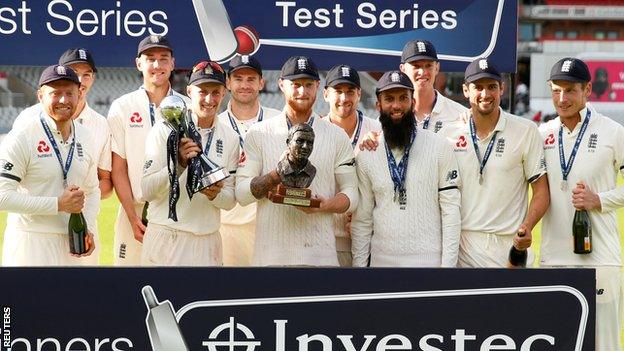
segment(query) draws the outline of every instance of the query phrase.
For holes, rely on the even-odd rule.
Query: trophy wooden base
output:
[[[269,199],[273,202],[279,204],[283,204],[304,207],[320,208],[320,200],[311,198],[311,190],[306,188],[295,188],[287,187],[279,183],[275,192],[269,192]]]

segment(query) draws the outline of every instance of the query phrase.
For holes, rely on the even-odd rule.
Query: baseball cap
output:
[[[262,69],[261,65],[259,61],[253,57],[248,55],[243,55],[239,56],[236,56],[229,62],[228,75],[232,74],[235,71],[242,68],[247,68],[251,69],[255,71],[262,77]]]
[[[291,80],[303,78],[307,78],[315,80],[320,80],[318,71],[315,64],[308,57],[302,56],[293,56],[286,61],[282,67],[281,72],[280,79],[286,79]]]
[[[479,58],[470,63],[467,67],[465,71],[465,82],[470,83],[482,78],[490,78],[501,82],[503,78],[493,63],[489,58]]]
[[[581,60],[574,58],[567,57],[560,60],[551,68],[549,80],[560,80],[576,82],[587,82],[591,81],[591,75],[589,70],[586,64]]]
[[[137,57],[141,56],[142,53],[147,50],[153,48],[163,48],[168,50],[173,53],[173,50],[168,39],[166,37],[158,35],[151,35],[142,39],[138,46]]]
[[[339,84],[349,84],[360,88],[360,78],[358,72],[354,69],[349,66],[345,65],[336,65],[329,70],[326,77],[326,82],[325,87],[333,87]]]
[[[382,92],[390,89],[397,88],[403,88],[411,90],[414,90],[413,84],[409,78],[406,74],[397,70],[384,73],[377,83],[375,91],[377,95]]]
[[[93,57],[90,52],[86,49],[82,48],[72,48],[65,51],[61,56],[58,63],[60,65],[69,65],[77,63],[86,63],[92,68],[93,72],[97,72],[97,70]]]
[[[403,49],[401,59],[401,63],[406,63],[418,60],[429,60],[438,61],[438,58],[436,50],[433,44],[426,40],[418,40],[413,40],[406,43]]]
[[[62,65],[53,65],[44,69],[40,77],[39,82],[39,87],[50,83],[55,81],[62,80],[67,80],[75,83],[80,86],[80,81],[75,71],[68,66]]]
[[[189,85],[199,85],[203,83],[216,83],[224,85],[226,81],[225,77],[225,73],[222,67],[218,63],[211,61],[201,61],[194,66],[191,74],[189,80]]]

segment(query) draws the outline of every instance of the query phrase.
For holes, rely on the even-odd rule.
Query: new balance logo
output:
[[[596,294],[599,295],[603,295],[604,293],[604,289],[596,289]]]
[[[571,68],[572,62],[571,60],[568,60],[564,61],[561,68],[561,72],[569,72]]]
[[[417,47],[419,53],[423,53],[426,52],[426,44],[423,42],[418,42],[416,43]]]

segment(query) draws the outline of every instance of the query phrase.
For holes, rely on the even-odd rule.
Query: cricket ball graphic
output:
[[[259,35],[257,31],[252,27],[247,25],[242,25],[244,26],[239,26],[234,29],[234,33],[238,44],[237,49],[237,53],[241,55],[252,55],[258,50],[260,46]]]

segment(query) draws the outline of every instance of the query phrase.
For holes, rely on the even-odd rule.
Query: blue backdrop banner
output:
[[[595,271],[590,269],[537,269],[515,270],[489,269],[286,269],[275,268],[247,269],[173,268],[169,269],[3,268],[0,272],[0,309],[3,315],[0,325],[0,351],[150,351],[288,351],[483,350],[561,351],[594,350]]]
[[[0,6],[0,49],[4,53],[0,64],[45,66],[54,63],[63,51],[71,47],[85,47],[93,52],[98,65],[118,67],[133,66],[138,42],[147,35],[167,35],[172,42],[178,67],[188,67],[207,57],[224,63],[239,54],[256,54],[266,69],[279,69],[287,57],[295,55],[309,55],[323,70],[339,63],[349,64],[358,69],[382,71],[397,68],[403,45],[410,39],[424,39],[435,43],[444,71],[463,71],[467,63],[479,57],[490,56],[503,72],[516,72],[517,0],[402,0],[384,1],[338,0],[334,1],[312,0],[149,0],[4,0]]]

